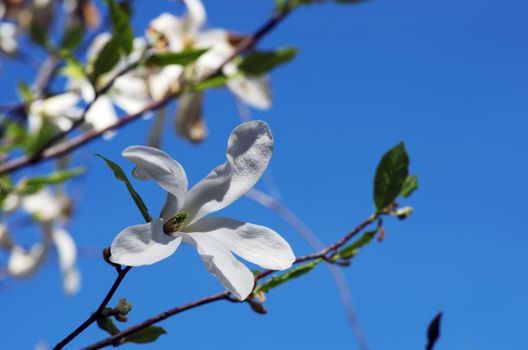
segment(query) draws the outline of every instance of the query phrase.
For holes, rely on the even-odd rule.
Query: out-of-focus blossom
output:
[[[226,218],[206,216],[230,205],[253,187],[266,169],[273,151],[273,139],[267,124],[261,121],[253,121],[241,125],[233,131],[228,141],[227,154],[227,161],[215,169],[189,191],[186,174],[180,164],[159,149],[141,146],[131,146],[123,151],[123,156],[137,165],[133,173],[135,177],[142,179],[152,179],[168,192],[167,199],[158,219],[153,219],[150,223],[128,227],[118,234],[111,246],[111,260],[116,263],[130,266],[149,265],[166,258],[174,253],[182,241],[195,247],[208,271],[218,278],[224,286],[240,300],[244,300],[252,292],[254,285],[254,275],[247,267],[234,257],[233,253],[264,268],[278,270],[289,268],[295,259],[294,255],[288,243],[278,234],[270,228]]]
[[[58,95],[42,99],[38,99],[32,102],[31,102],[28,115],[28,131],[30,134],[34,134],[38,133],[46,122],[50,125],[57,131],[66,131],[70,129],[74,121],[81,116],[81,111],[77,106],[79,99],[78,94],[71,92],[67,92]]]
[[[2,22],[4,23],[0,23],[0,51],[7,55],[15,55],[18,49],[18,44],[16,39],[17,29],[15,24],[7,22]]]

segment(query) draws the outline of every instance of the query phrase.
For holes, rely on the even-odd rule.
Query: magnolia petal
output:
[[[277,233],[271,229],[266,227],[243,222],[227,218],[217,217],[205,217],[192,225],[185,228],[185,232],[193,235],[209,235],[220,242],[237,255],[248,261],[258,265],[266,269],[279,270],[283,270],[289,268],[295,260],[295,256],[289,244]]]
[[[165,49],[169,49],[173,51],[179,51],[183,50],[184,46],[185,31],[184,27],[185,25],[183,20],[169,13],[164,13],[151,21],[149,25],[149,29],[147,32],[147,36],[150,42],[155,45],[156,48]]]
[[[33,274],[37,269],[43,261],[47,251],[47,247],[41,244],[35,244],[29,252],[20,247],[14,247],[11,252],[7,265],[7,272],[11,277],[16,278],[22,278],[27,277]]]
[[[77,251],[75,243],[69,233],[62,229],[55,229],[51,235],[52,240],[56,246],[59,259],[59,263],[62,275],[63,275],[63,287],[66,294],[70,295],[76,293],[80,288],[80,274],[76,266],[76,261]]]
[[[197,70],[198,74],[204,74],[218,68],[221,65],[234,53],[234,48],[229,42],[229,34],[224,30],[209,30],[199,34],[196,39],[195,47],[209,50],[200,56],[196,63]]]
[[[40,221],[47,222],[61,217],[64,207],[64,202],[57,196],[46,190],[43,190],[36,193],[24,196],[21,200],[21,205],[24,210]]]
[[[206,215],[224,208],[242,196],[255,185],[265,170],[271,158],[273,147],[273,140],[271,132],[267,124],[262,121],[250,121],[242,124],[233,130],[229,138],[226,156],[227,162],[219,166],[189,191],[186,197],[184,208],[189,214],[189,225]]]
[[[187,14],[184,20],[185,22],[186,35],[193,35],[197,33],[202,27],[205,24],[206,16],[205,8],[200,0],[183,0],[187,7]]]
[[[202,111],[203,101],[203,92],[198,92],[184,95],[180,98],[175,120],[175,125],[178,135],[184,137],[194,143],[202,142],[207,135],[207,128],[203,119]]]
[[[246,266],[237,260],[225,245],[213,235],[205,233],[195,233],[190,234],[182,233],[182,237],[184,242],[191,244],[196,248],[207,270],[220,280],[223,286],[238,299],[242,300],[246,299],[253,290],[255,281],[253,274]]]
[[[270,109],[272,102],[272,94],[270,85],[267,78],[264,76],[255,77],[241,76],[236,76],[228,80],[227,87],[240,99],[247,104],[253,107],[261,109]]]
[[[187,177],[185,172],[181,165],[164,152],[156,148],[141,146],[131,146],[122,151],[123,156],[137,165],[136,175],[144,179],[152,179],[158,183],[161,187],[174,196],[177,201],[176,207],[181,208],[183,205],[188,186]]]
[[[181,243],[181,237],[174,237],[165,234],[163,230],[163,219],[154,219],[152,222],[145,224],[128,227],[119,233],[114,239],[111,245],[111,255],[110,260],[117,264],[129,266],[137,266],[153,264],[166,258],[173,254]]]
[[[110,92],[112,100],[122,109],[129,114],[136,113],[142,110],[149,101],[148,89],[146,81],[140,74],[129,73],[121,76],[116,79]]]
[[[66,116],[70,117],[74,117],[77,113],[75,107],[80,99],[79,94],[72,92],[67,92],[45,99],[42,106],[44,114],[51,117]]]
[[[104,129],[113,124],[118,120],[118,117],[113,106],[112,102],[108,96],[103,95],[98,98],[91,106],[86,115],[85,120],[86,124],[95,130],[100,130]],[[110,139],[115,135],[115,131],[108,131],[103,134],[105,139]]]
[[[174,90],[178,90],[177,89],[179,85],[179,80],[183,72],[183,67],[176,65],[170,65],[163,68],[157,72],[153,72],[149,75],[148,84],[148,89],[151,95],[154,100],[161,100]]]

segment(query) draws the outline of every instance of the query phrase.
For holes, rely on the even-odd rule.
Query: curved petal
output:
[[[86,115],[85,120],[86,124],[95,130],[101,130],[111,125],[116,122],[118,118],[112,103],[109,97],[103,95],[98,98],[91,106]],[[115,131],[107,131],[104,135],[104,139],[110,139],[115,135]]]
[[[119,233],[114,239],[111,245],[111,255],[110,260],[115,263],[128,266],[137,266],[153,264],[166,258],[173,254],[179,246],[181,242],[181,237],[177,237],[166,235],[163,231],[163,219],[156,219],[149,223],[128,227]]]
[[[138,112],[144,108],[149,101],[147,82],[141,74],[130,73],[121,76],[116,79],[110,93],[111,97],[115,104],[124,110],[125,112],[130,114]]]
[[[147,84],[150,94],[154,100],[160,100],[165,97],[174,90],[177,90],[179,87],[179,80],[183,72],[183,67],[176,65],[170,65],[165,67],[157,72],[153,72],[149,75]]]
[[[30,251],[26,251],[20,247],[14,247],[11,252],[7,266],[7,272],[11,277],[18,278],[22,278],[27,277],[34,273],[43,261],[47,251],[47,247],[41,244],[37,244],[32,247]]]
[[[237,255],[248,261],[258,265],[266,269],[279,270],[283,270],[290,267],[295,259],[293,252],[289,244],[277,233],[271,229],[266,227],[242,222],[228,218],[214,217],[205,217],[194,224],[185,228],[185,232],[194,235],[196,231],[199,234],[207,234],[212,236]]]
[[[55,229],[51,235],[52,239],[57,249],[60,267],[63,278],[63,288],[66,294],[70,295],[76,293],[80,288],[80,274],[76,266],[76,261],[77,251],[75,243],[69,233],[62,229]]]
[[[238,199],[254,186],[265,170],[270,160],[273,149],[273,140],[271,132],[267,124],[262,121],[252,121],[242,124],[233,130],[228,141],[227,154],[227,162],[219,166],[189,191],[186,197],[184,208],[189,214],[189,224],[192,224],[209,213],[220,210]]]
[[[184,47],[184,22],[180,18],[168,13],[163,13],[151,21],[147,32],[147,36],[150,42],[163,49],[167,48],[167,47],[174,51],[181,51]]]
[[[185,21],[186,31],[187,35],[193,35],[199,31],[205,23],[206,17],[205,8],[200,0],[183,0],[187,8],[187,13],[184,20]]]
[[[272,94],[268,79],[264,76],[255,77],[237,76],[232,78],[228,81],[227,85],[232,92],[245,103],[253,107],[261,109],[270,109],[272,102]]]
[[[181,136],[194,143],[198,143],[203,141],[207,135],[207,128],[203,119],[202,111],[203,101],[203,92],[184,94],[179,100],[175,121],[176,132]]]
[[[194,233],[190,234],[182,233],[182,237],[184,242],[191,244],[196,248],[207,270],[212,274],[219,279],[223,286],[233,294],[237,299],[242,300],[246,299],[253,289],[255,281],[253,274],[247,267],[236,259],[230,251],[222,242],[212,235],[205,233]]]
[[[176,209],[178,209],[171,214],[175,214],[183,205],[188,185],[186,173],[179,163],[164,152],[156,148],[141,146],[130,146],[123,151],[122,155],[129,160],[135,163],[137,167],[133,175],[142,179],[152,179],[158,183],[161,187],[174,196],[177,202]]]

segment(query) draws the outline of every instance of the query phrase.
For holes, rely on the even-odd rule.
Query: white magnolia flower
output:
[[[186,78],[190,73],[196,77],[201,77],[216,69],[235,52],[234,37],[225,30],[202,30],[206,21],[206,15],[205,10],[200,0],[183,0],[187,7],[187,13],[181,18],[165,12],[150,23],[147,36],[158,51],[169,51],[178,52],[188,48],[203,49],[209,49],[187,70],[178,65],[171,65],[152,71],[149,77],[149,91],[154,99],[160,99],[180,89],[180,81],[185,74]],[[236,63],[230,62],[223,67],[223,74],[229,77],[227,85],[230,90],[245,103],[256,108],[267,109],[271,106],[271,90],[266,76],[245,76],[238,69]],[[180,99],[175,123],[177,133],[193,142],[200,142],[206,137],[207,131],[202,117],[201,110],[197,105],[202,103],[201,93],[193,93]]]
[[[18,44],[16,39],[17,29],[16,25],[12,23],[6,22],[2,22],[0,25],[0,51],[8,55],[13,55],[17,52],[18,48]]]
[[[186,175],[181,165],[165,153],[155,148],[140,146],[131,146],[123,151],[123,156],[137,165],[133,173],[136,178],[145,179],[152,179],[169,193],[159,218],[153,219],[150,223],[128,227],[118,234],[111,246],[111,260],[116,263],[129,266],[149,265],[166,258],[174,253],[182,241],[193,245],[197,250],[208,271],[215,275],[228,290],[241,300],[247,298],[254,288],[254,278],[252,272],[234,257],[233,253],[266,269],[282,270],[290,267],[295,258],[289,244],[278,234],[269,228],[226,218],[206,216],[229,205],[242,196],[254,186],[265,170],[271,157],[273,148],[273,139],[267,124],[261,121],[252,121],[241,125],[233,131],[228,141],[227,154],[227,162],[219,166],[187,192],[188,183]]]
[[[65,131],[70,129],[74,121],[80,117],[82,112],[77,106],[79,99],[78,94],[71,92],[67,92],[58,95],[43,99],[39,99],[32,102],[29,109],[28,118],[28,132],[31,134],[35,134],[39,132],[45,122],[49,123],[56,131]]]
[[[129,114],[139,112],[150,100],[144,70],[143,68],[137,68],[118,77],[106,94],[99,96],[87,112],[85,120],[87,126],[96,130],[101,130],[115,123],[118,119],[114,104]],[[104,86],[131,62],[137,61],[140,57],[146,46],[145,40],[137,37],[134,41],[133,51],[127,59],[122,59],[110,72],[106,73],[98,79],[97,88]],[[69,87],[80,94],[86,103],[91,102],[95,97],[95,90],[91,83],[85,78],[72,76],[69,82]],[[111,33],[102,33],[95,38],[88,50],[88,70],[94,64],[95,60],[103,48],[111,39]],[[103,137],[108,138],[113,136],[115,132],[107,132]]]
[[[43,231],[43,238],[42,242],[34,244],[31,249],[27,250],[15,244],[9,236],[6,228],[4,233],[0,235],[0,242],[10,253],[7,266],[7,274],[14,278],[23,278],[31,276],[42,264],[48,255],[52,245],[56,247],[63,281],[63,288],[66,294],[70,295],[76,293],[80,287],[80,274],[76,265],[76,256],[77,252],[75,242],[67,231],[55,224],[65,218],[65,214],[68,210],[69,203],[66,197],[46,190],[42,190],[36,193],[22,196],[15,194],[8,195],[9,207],[5,211],[11,211],[19,207],[23,209],[40,223]]]

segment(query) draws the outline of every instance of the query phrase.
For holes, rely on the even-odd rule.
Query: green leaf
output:
[[[102,317],[97,320],[97,324],[99,328],[105,331],[111,335],[114,335],[120,332],[116,325],[114,324],[113,320],[108,317]]]
[[[84,27],[81,25],[71,25],[66,31],[63,37],[60,45],[61,49],[70,51],[74,49],[79,45],[82,40],[84,36]]]
[[[206,80],[199,83],[194,86],[194,90],[197,91],[202,91],[207,89],[224,87],[227,83],[229,79],[228,77],[223,75],[219,75]]]
[[[404,144],[400,143],[385,153],[377,167],[374,183],[374,200],[377,210],[382,210],[392,203],[400,193],[403,187],[403,185],[408,175],[408,171],[409,159]]]
[[[260,292],[266,293],[270,290],[277,287],[282,284],[296,278],[301,276],[309,272],[317,266],[323,259],[319,258],[310,262],[299,266],[287,272],[280,275],[271,277],[269,280],[260,285],[255,289],[254,294]]]
[[[80,80],[86,78],[86,72],[83,64],[70,54],[62,49],[61,54],[62,58],[65,60],[65,64],[61,70],[60,73],[74,80]]]
[[[109,72],[116,66],[120,59],[120,54],[119,43],[114,37],[107,42],[101,50],[93,63],[92,67],[91,65],[90,80],[94,83],[96,83],[98,78],[103,74]]]
[[[30,88],[25,82],[21,81],[17,84],[17,87],[18,93],[23,102],[27,103],[32,101],[34,98],[33,93]]]
[[[209,50],[207,49],[186,49],[179,52],[168,52],[156,53],[150,56],[144,61],[144,65],[149,66],[162,66],[171,65],[175,64],[185,66],[190,64],[196,61],[203,54]]]
[[[250,75],[261,75],[284,63],[291,61],[297,53],[297,48],[285,48],[274,51],[268,51],[264,52],[254,51],[243,58],[238,67],[243,72]]]
[[[52,124],[47,121],[44,121],[40,129],[36,135],[27,135],[25,142],[25,149],[28,154],[33,154],[42,147],[45,143],[49,141],[51,137],[55,134],[55,129]]]
[[[346,246],[339,251],[333,258],[334,260],[343,259],[350,259],[357,255],[360,249],[366,245],[371,242],[376,235],[377,231],[373,229],[372,231],[368,231],[364,233],[361,237],[351,244]]]
[[[132,185],[123,171],[118,165],[110,160],[99,154],[95,155],[99,157],[104,160],[109,168],[113,171],[115,176],[117,180],[124,182],[128,190],[136,205],[140,211],[144,218],[146,222],[150,222],[152,219],[148,212],[148,210],[145,204],[138,193],[134,189]]]
[[[124,338],[123,341],[125,343],[134,343],[141,344],[150,343],[155,341],[162,335],[168,333],[161,327],[151,326],[142,329]]]
[[[48,44],[48,40],[47,33],[46,29],[41,26],[36,20],[32,20],[29,27],[29,31],[31,40],[35,43],[45,48],[46,48]]]
[[[399,195],[402,197],[406,198],[410,196],[414,191],[418,189],[418,184],[417,177],[416,175],[412,175],[407,177],[404,183]]]
[[[25,194],[34,193],[38,191],[44,187],[50,185],[56,185],[64,182],[71,178],[78,176],[84,173],[85,169],[81,167],[70,169],[62,171],[58,171],[52,174],[45,176],[38,176],[30,178],[25,180],[24,184],[20,191]]]
[[[104,0],[109,8],[110,12],[110,21],[111,19],[113,37],[115,40],[119,49],[118,51],[122,50],[124,54],[131,54],[133,47],[134,34],[129,22],[129,16],[127,12],[114,0]]]

